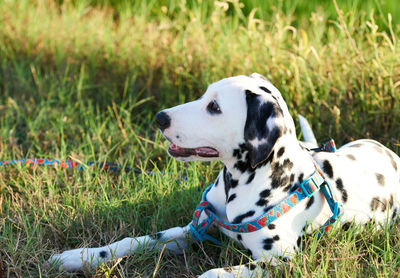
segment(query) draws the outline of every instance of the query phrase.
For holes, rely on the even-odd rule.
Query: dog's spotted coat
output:
[[[221,160],[225,165],[208,194],[207,198],[221,218],[229,222],[238,223],[251,220],[268,210],[298,188],[299,184],[315,171],[311,156],[319,164],[344,207],[343,223],[345,229],[352,222],[359,224],[367,223],[372,219],[379,223],[384,223],[388,215],[392,218],[396,217],[399,207],[400,177],[400,157],[376,141],[370,140],[359,140],[343,146],[334,153],[320,152],[312,152],[297,140],[293,120],[280,93],[268,80],[257,74],[249,76],[240,76],[224,79],[209,86],[203,97],[198,100],[162,111],[157,116],[157,121],[165,137],[172,142],[169,153],[180,160]],[[261,230],[254,232],[241,234],[223,230],[229,237],[240,242],[248,251],[255,262],[241,266],[213,269],[206,272],[200,277],[241,277],[256,276],[266,272],[267,262],[276,265],[288,260],[296,252],[300,249],[304,232],[311,232],[319,227],[332,215],[322,192],[317,192],[314,196],[301,202],[286,214]],[[133,238],[127,238],[104,247],[70,250],[51,257],[50,261],[58,261],[63,269],[69,270],[80,269],[87,265],[95,266],[114,257],[120,257],[133,253],[144,246],[148,248],[162,248],[162,243],[168,242],[167,248],[177,252],[187,246],[188,226],[177,227],[151,235]]]

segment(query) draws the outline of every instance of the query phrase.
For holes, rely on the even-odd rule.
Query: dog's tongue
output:
[[[171,143],[168,152],[173,156],[187,157],[192,155],[196,155],[202,157],[218,157],[218,151],[210,147],[189,148],[182,148],[176,145]]]

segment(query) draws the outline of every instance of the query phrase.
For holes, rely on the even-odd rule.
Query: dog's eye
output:
[[[214,99],[213,101],[212,101],[208,104],[207,109],[211,114],[218,114],[222,113],[218,104]]]

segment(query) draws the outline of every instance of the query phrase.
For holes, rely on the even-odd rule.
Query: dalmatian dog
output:
[[[255,73],[248,76],[230,77],[211,84],[200,99],[161,111],[155,117],[164,137],[171,142],[168,151],[171,156],[182,161],[199,160],[203,161],[220,160],[224,166],[206,197],[220,218],[231,223],[240,223],[251,220],[265,213],[297,189],[301,183],[315,171],[313,160],[319,165],[336,195],[343,205],[344,213],[341,219],[342,223],[354,222],[360,225],[373,219],[379,223],[395,218],[399,208],[400,180],[400,159],[395,153],[376,141],[365,139],[348,143],[333,153],[311,151],[296,138],[294,122],[280,93],[265,77]],[[259,277],[268,273],[268,266],[278,265],[289,259],[299,250],[304,232],[310,233],[322,226],[332,213],[323,194],[319,190],[311,197],[300,202],[287,213],[262,229],[249,233],[236,233],[220,229],[229,237],[243,245],[250,253],[253,261],[247,264],[214,269],[204,272],[200,277]],[[166,248],[176,252],[186,248],[190,234],[188,225],[184,227],[176,227],[150,235],[125,239],[103,247],[75,249],[51,256],[50,262],[58,262],[63,270],[76,270],[88,266],[94,266],[114,258],[129,255],[143,248]],[[306,136],[312,141],[312,131]]]

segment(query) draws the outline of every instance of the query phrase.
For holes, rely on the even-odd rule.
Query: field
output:
[[[205,185],[212,183],[221,167],[219,163],[179,163],[166,155],[167,146],[154,124],[154,115],[159,110],[200,97],[210,83],[228,76],[258,72],[269,78],[283,94],[294,117],[299,113],[308,118],[318,139],[333,137],[338,145],[360,138],[374,138],[400,154],[400,8],[396,1],[337,1],[338,8],[330,1],[219,1],[194,0],[132,1],[99,0],[95,1],[7,0],[0,2],[0,160],[39,157],[85,161],[113,161],[145,171],[153,171],[154,175],[129,173],[105,173],[91,167],[80,172],[62,169],[13,166],[0,168],[0,277],[176,277],[194,277],[211,268],[238,264],[249,260],[242,248],[219,234],[224,243],[222,248],[209,242],[192,248],[182,256],[156,251],[144,251],[96,270],[88,270],[84,273],[62,273],[55,267],[46,268],[42,265],[51,254],[73,248],[104,245],[128,236],[144,235],[188,223]],[[400,233],[398,224],[388,225],[376,232],[372,223],[366,227],[351,227],[346,232],[339,228],[319,241],[311,238],[306,240],[304,251],[281,268],[270,268],[275,276],[389,277],[400,274]],[[188,180],[179,180],[176,176],[187,176]]]

